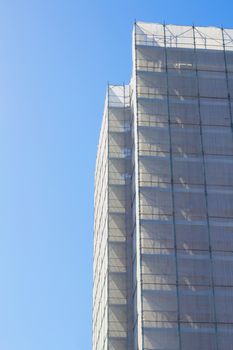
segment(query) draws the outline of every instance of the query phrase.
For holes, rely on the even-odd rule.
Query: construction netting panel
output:
[[[174,156],[173,159],[173,182],[176,184],[182,184],[183,186],[188,185],[203,185],[204,183],[204,172],[203,161],[201,157],[193,155],[193,156],[186,157],[182,157]]]
[[[232,54],[229,50],[224,53],[222,30],[213,28],[198,28],[150,25],[140,25],[137,30],[138,57],[137,68],[139,173],[141,258],[142,284],[142,309],[144,341],[144,349],[202,349],[217,350],[217,343],[227,349],[221,324],[233,324],[231,307],[227,310],[227,302],[233,304],[231,292],[233,278],[231,272],[233,260],[230,255],[233,250],[233,223],[233,140],[231,126],[232,105],[227,96],[233,96]],[[229,340],[233,336],[225,330]],[[228,47],[233,46],[228,39]],[[221,306],[215,308],[218,301]]]
[[[170,188],[156,187],[141,187],[140,190],[140,205],[141,217],[150,219],[162,217],[172,215],[171,189]]]
[[[124,86],[109,86],[109,92],[108,117],[109,122],[108,137],[108,148],[109,152],[108,161],[108,258],[108,349],[127,350],[128,348],[130,336],[130,325],[131,319],[129,315],[130,303],[130,295],[129,291],[131,287],[130,276],[132,274],[131,269],[129,243],[130,245],[130,226],[131,194],[131,139],[130,118],[129,95],[129,89]]]
[[[195,221],[181,220],[182,221],[177,221],[175,226],[176,234],[176,239],[177,249],[183,250],[187,251],[191,253],[196,250],[204,251],[208,251],[209,249],[209,240],[208,233],[207,224],[204,220],[204,222]]]
[[[154,128],[146,127],[139,127],[138,131],[139,135],[138,136],[139,138],[138,143],[139,155],[162,155],[169,152],[169,133],[168,128],[167,126],[161,127],[152,127]]]
[[[165,286],[171,285],[176,283],[175,253],[173,252],[168,253],[165,251],[164,253],[152,254],[143,254],[141,258],[142,260],[142,284],[145,289],[149,288],[153,288],[153,285],[157,284],[162,285],[167,285]]]
[[[158,322],[177,322],[177,296],[176,291],[173,287],[172,291],[157,290],[151,291],[152,290],[143,291],[143,321],[149,326],[156,327]]]
[[[108,117],[107,108],[105,107],[100,135],[96,164],[95,183],[95,200],[94,223],[94,245],[93,268],[94,275],[93,286],[93,348],[98,349],[100,348],[105,349],[107,334],[107,297],[108,293],[107,286],[107,271],[108,267],[107,258],[107,241],[108,237],[107,218],[108,202],[107,204],[108,193],[108,189],[107,185],[108,181],[108,174],[107,159],[108,155],[107,151],[108,129]]]
[[[213,256],[213,264],[214,278],[214,282],[216,286],[233,286],[233,260],[232,253],[230,252],[219,252],[215,253],[214,251]]]
[[[108,257],[109,271],[112,272],[126,272],[126,251],[125,242],[120,242],[116,241],[118,242],[110,242],[108,245],[108,249],[109,259]]]
[[[209,252],[203,252],[199,253],[198,250],[195,254],[191,255],[187,252],[179,252],[177,256],[178,274],[179,284],[189,286],[189,287],[194,286],[205,286],[203,285],[211,286],[211,263],[210,259]]]
[[[116,132],[124,132],[128,130],[130,131],[130,111],[129,107],[126,106],[122,112],[122,108],[118,107],[112,108],[114,107],[109,107],[109,117],[108,115],[109,121],[109,131]]]
[[[142,186],[149,186],[158,185],[161,183],[169,183],[170,181],[171,176],[170,165],[170,161],[169,157],[154,157],[153,162],[149,157],[143,156],[141,156],[139,160],[139,164],[140,184]]]
[[[191,324],[187,323],[189,324],[181,324],[181,329],[180,333],[181,343],[182,349],[197,350],[203,349],[208,350],[217,350],[216,339],[215,327],[213,325],[206,323],[195,323]],[[221,348],[224,349],[226,348]]]
[[[139,47],[137,53],[137,66],[138,70],[147,71],[161,71],[165,70],[166,65],[165,64],[165,49],[160,47],[148,47],[148,46],[143,48]]]
[[[190,71],[186,71],[180,70],[179,72],[173,71],[175,70],[170,70],[168,76],[168,87],[169,95],[172,96],[193,97],[197,97],[198,91],[197,78],[195,72]]]
[[[127,135],[123,132],[111,132],[109,136],[109,156],[112,157],[124,157],[130,153],[130,144],[129,133],[127,133]]]
[[[125,158],[118,158],[112,157],[109,161],[109,180],[110,184],[120,185],[124,185],[128,184],[130,180],[130,175],[129,177],[130,171],[130,167],[131,165],[129,159]]]
[[[187,287],[179,287],[179,294],[180,316],[180,321],[186,323],[192,322],[193,323],[210,323],[214,322],[214,299],[213,294],[211,290],[203,286],[196,286],[191,291],[189,286]]]
[[[202,220],[206,218],[206,204],[204,188],[197,187],[193,186],[195,185],[186,187],[176,185],[174,189],[174,206],[175,218],[179,220],[179,219],[192,220]]]
[[[144,114],[152,115],[155,119],[156,116],[160,117],[164,116],[164,118],[157,121],[166,122],[169,120],[165,117],[168,117],[168,108],[167,99],[158,98],[147,100],[149,99],[143,98],[139,98],[138,101],[138,111],[139,115]]]
[[[160,324],[157,328],[145,329],[144,332],[144,349],[147,350],[159,350],[164,349],[175,350],[179,350],[179,341],[178,330],[175,324],[172,326]]]
[[[109,277],[109,302],[112,304],[121,304],[125,305],[127,302],[127,276],[125,273],[119,272],[114,272],[116,273],[111,273]]]
[[[226,350],[230,350],[232,349],[233,339],[233,331],[232,326],[230,323],[229,325],[225,324],[219,324],[218,327],[218,340],[219,348],[222,349]]]
[[[116,338],[110,338],[108,345],[108,348],[105,350],[123,350],[127,349],[127,340],[123,338],[124,339]]]
[[[109,336],[115,338],[117,337],[122,338],[127,336],[127,309],[126,305],[119,305],[121,304],[114,305],[110,304],[109,307]]]
[[[139,155],[162,155],[169,152],[170,148],[170,137],[171,141],[172,153],[179,155],[202,155],[202,149],[200,127],[198,126],[183,127],[179,126],[171,126],[170,133],[167,125],[156,127],[139,127]],[[207,128],[202,131],[207,135],[204,142],[204,151],[208,154],[225,154],[227,155],[232,153],[232,148],[233,143],[230,132],[230,129],[211,128]],[[217,144],[213,145],[218,139],[220,145],[219,150],[214,153],[210,152],[211,145],[217,149]]]
[[[159,47],[163,47],[164,45],[164,29],[163,25],[158,24],[152,28],[152,24],[148,23],[137,23],[135,27],[135,33],[136,44],[138,45],[150,47],[151,46]]]
[[[126,218],[125,213],[119,214],[121,213],[110,213],[109,216],[109,221],[108,225],[109,229],[109,240],[120,241],[126,241],[127,235],[127,231]]]
[[[138,125],[141,126],[154,126],[169,122],[168,121],[168,107],[167,100],[163,98],[152,99],[148,100],[148,99],[141,98],[139,99],[138,100]]]
[[[111,185],[111,186],[109,189],[109,206],[110,212],[114,212],[123,213],[125,212],[127,207],[129,204],[127,200],[127,199],[124,187],[120,185]]]
[[[231,128],[217,127],[203,127],[203,144],[204,152],[205,154],[233,156],[233,141]]]
[[[137,80],[138,84],[137,92],[140,97],[146,97],[153,98],[157,96],[165,96],[167,93],[167,83],[166,74],[164,73],[149,72],[143,71],[139,71],[137,76]]]
[[[208,190],[207,194],[208,202],[208,209],[209,215],[210,217],[231,218],[233,219],[233,188],[228,188],[218,187],[214,186],[216,187],[209,187]]]
[[[231,120],[230,114],[229,101],[225,99],[219,99],[201,98],[200,101],[200,112],[202,125],[219,126],[230,126]]]
[[[223,51],[223,38],[222,31],[220,28],[212,27],[195,27],[194,30],[195,44],[197,49],[207,50],[205,49],[211,50],[210,52],[217,50]]]
[[[165,25],[164,28],[164,33],[166,41],[166,48],[181,48],[185,49],[189,48],[191,51],[194,47],[193,34],[193,30],[192,26],[183,26],[169,25]]]
[[[193,185],[185,188],[177,184],[174,188],[174,212],[176,219],[195,220],[202,220],[206,218],[206,212],[207,212],[204,188],[196,187]],[[171,187],[165,184],[163,186],[157,187],[140,187],[140,209],[142,218],[146,218],[150,219],[172,215],[173,211],[172,212]],[[218,193],[209,191],[209,215],[215,217],[218,210],[220,215],[219,216],[225,217],[231,215],[232,205],[232,194],[224,193]],[[223,208],[220,208],[221,204]],[[216,203],[213,202],[215,199]]]
[[[190,154],[201,154],[201,143],[200,130],[199,126],[185,127],[172,126],[171,129],[171,135],[172,153],[175,154],[183,155]]]
[[[171,48],[168,47],[166,52],[167,54],[167,65],[168,69],[181,70],[193,70],[195,67],[195,53],[193,49],[189,49]]]
[[[206,49],[197,50],[197,51],[195,59],[197,67],[198,70],[202,71],[208,71],[225,72],[225,66],[224,51],[222,50],[210,51]]]
[[[217,322],[226,324],[227,323],[233,323],[233,289],[232,287],[224,288],[220,287],[216,287],[215,290],[216,311],[217,318]]]
[[[173,96],[169,98],[169,111],[170,119],[171,123],[175,123],[180,125],[193,124],[199,124],[199,107],[197,99],[185,97],[180,98],[179,96],[175,97],[176,96]]]
[[[225,98],[227,98],[228,92],[225,72],[214,72],[198,71],[199,87],[199,91],[200,97]]]
[[[141,245],[142,253],[155,253],[165,249],[169,250],[174,248],[174,239],[173,224],[171,220],[156,220],[158,221],[152,220],[141,220]]]
[[[210,232],[211,244],[213,251],[219,251],[232,252],[233,250],[233,223],[232,219],[226,218],[228,219],[220,218],[211,218],[210,221]]]
[[[194,48],[193,35],[193,31],[192,26],[184,26],[180,27],[180,26],[169,25],[163,26],[165,25],[155,23],[151,23],[137,22],[135,29],[136,44],[142,46],[165,47],[170,48],[168,47],[179,48]]]
[[[205,158],[206,180],[207,184],[210,185],[229,186],[233,186],[233,159],[228,156],[208,156]]]

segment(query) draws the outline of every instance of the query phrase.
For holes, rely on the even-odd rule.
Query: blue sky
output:
[[[101,0],[97,1],[63,0],[1,0],[0,5],[0,350],[91,350],[92,247],[94,166],[107,80],[113,83],[128,82],[131,72],[131,33],[134,20],[140,20],[181,24],[212,25],[233,27],[232,11],[233,5],[232,1],[163,1]]]

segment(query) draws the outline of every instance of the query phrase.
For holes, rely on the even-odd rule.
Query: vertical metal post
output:
[[[165,62],[166,79],[167,89],[167,100],[168,122],[169,144],[170,169],[171,175],[171,183],[172,205],[172,217],[173,225],[174,247],[175,262],[176,278],[176,287],[177,309],[177,323],[178,331],[179,349],[182,350],[181,334],[180,319],[180,306],[179,287],[178,268],[177,249],[176,228],[175,207],[174,188],[173,165],[172,143],[171,130],[170,104],[169,88],[168,67],[167,49],[166,36],[166,26],[164,22],[163,26],[164,30],[164,40]]]
[[[140,218],[141,214],[140,205],[140,187],[139,164],[139,144],[138,121],[138,103],[137,80],[137,37],[136,28],[137,24],[135,21],[134,28],[134,50],[135,54],[134,58],[135,62],[134,61],[135,84],[134,89],[135,87],[134,98],[135,98],[134,105],[134,130],[135,164],[135,198],[136,222],[136,245],[137,267],[136,271],[137,277],[137,322],[138,344],[138,350],[143,350],[144,346],[144,338],[143,334],[144,332],[143,327],[142,314],[143,310],[142,303],[142,264],[141,243],[141,239]],[[139,268],[139,274],[137,273]]]
[[[130,260],[130,239],[128,229],[129,215],[130,215],[128,211],[127,210],[127,204],[126,204],[125,219],[125,243],[126,265],[126,300],[127,306],[126,304],[127,312],[126,318],[127,326],[126,324],[127,330],[127,338],[126,340],[127,344],[127,348],[130,349],[131,345],[131,335],[130,328],[131,312],[130,303],[131,297],[130,299],[131,279],[131,274],[130,269],[131,271]],[[128,168],[128,162],[127,157],[124,161],[124,176],[125,198],[125,204],[129,202],[127,200],[129,195],[129,191],[128,176],[126,176]],[[125,143],[127,142],[126,116],[126,103],[125,88],[125,84],[123,84],[123,99],[124,103],[123,108],[124,122],[123,120],[124,134],[124,143]],[[124,149],[125,148],[125,144],[124,145]]]
[[[206,174],[205,159],[205,155],[203,141],[203,129],[201,113],[200,98],[200,85],[198,71],[197,49],[196,47],[195,28],[193,25],[193,33],[194,47],[195,69],[197,88],[198,107],[199,119],[200,139],[201,143],[202,161],[204,180],[205,205],[206,211],[206,219],[208,235],[209,253],[210,259],[211,281],[211,285],[213,297],[213,302],[214,322],[215,330],[216,346],[216,350],[218,350],[219,346],[218,345],[218,339],[217,320],[216,313],[215,290],[214,282],[213,263],[213,258],[211,242],[210,223],[209,219],[208,202],[208,194],[207,187]]]
[[[232,136],[233,138],[233,116],[231,102],[231,98],[229,88],[229,82],[228,71],[227,62],[225,46],[224,30],[222,26],[221,30],[222,34],[223,50],[224,56],[225,72],[227,87],[228,100],[229,108],[230,118],[231,124]]]
[[[108,82],[107,93],[107,153],[108,151],[107,160],[107,282],[106,280],[107,286],[107,340],[106,338],[107,344],[107,349],[109,349],[109,334],[110,336],[109,327],[110,329],[109,321],[110,317],[109,316],[109,192],[110,188],[109,183],[110,185],[109,178],[109,149],[110,151],[109,142],[109,135],[110,131],[109,124],[109,84]]]

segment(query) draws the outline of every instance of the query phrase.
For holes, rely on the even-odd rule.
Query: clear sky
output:
[[[210,25],[233,27],[233,1],[221,1],[187,0],[183,1],[145,0],[92,0],[0,0],[0,7],[0,350],[91,350],[92,266],[93,191],[95,158],[107,81],[114,83],[128,82],[131,72],[131,33],[134,20],[139,20],[183,24]]]

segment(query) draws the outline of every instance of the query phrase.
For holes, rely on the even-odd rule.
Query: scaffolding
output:
[[[93,316],[93,350],[205,350],[232,350],[233,338],[233,121],[232,113],[233,103],[233,30],[210,27],[178,26],[138,22],[134,25],[133,42],[133,75],[129,86],[108,86],[96,165],[95,192]]]

